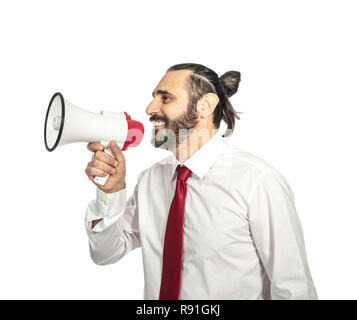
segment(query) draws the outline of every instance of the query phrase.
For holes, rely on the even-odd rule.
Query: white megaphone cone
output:
[[[131,117],[124,112],[117,113],[101,111],[99,114],[87,111],[76,106],[64,99],[62,93],[56,92],[51,99],[47,110],[44,129],[44,140],[47,151],[53,151],[59,146],[72,143],[81,142],[94,142],[99,141],[104,145],[106,152],[111,153],[109,146],[110,140],[115,140],[121,149],[125,150],[130,146],[136,146],[140,143],[144,133],[144,126],[139,122],[131,119]],[[94,182],[100,185],[104,185],[109,175],[103,178],[101,177],[95,177]]]

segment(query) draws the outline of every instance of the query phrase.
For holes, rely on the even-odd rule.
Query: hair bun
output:
[[[228,97],[230,97],[236,93],[238,89],[241,78],[241,76],[240,72],[236,71],[229,71],[225,73],[220,77],[221,82],[226,93]]]

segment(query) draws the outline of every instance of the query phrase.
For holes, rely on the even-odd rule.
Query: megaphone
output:
[[[80,108],[66,100],[60,92],[56,92],[52,97],[49,104],[46,115],[44,129],[44,140],[46,148],[49,152],[53,151],[59,146],[72,143],[81,142],[93,142],[100,141],[104,146],[106,152],[112,154],[109,145],[110,140],[115,140],[122,150],[139,145],[144,134],[144,128],[141,122],[133,120],[126,112],[112,112],[102,111],[99,113],[94,113]],[[95,177],[94,182],[100,185],[104,185],[109,175],[105,177]]]

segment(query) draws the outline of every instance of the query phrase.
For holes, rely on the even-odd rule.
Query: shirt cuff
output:
[[[97,188],[96,195],[96,200],[93,200],[88,206],[85,219],[85,223],[88,230],[92,232],[99,232],[103,231],[118,220],[122,212],[124,212],[126,204],[126,188],[114,193],[105,194],[101,189]],[[96,224],[92,230],[92,221],[100,219],[104,219]]]

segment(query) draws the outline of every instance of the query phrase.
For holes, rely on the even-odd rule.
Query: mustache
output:
[[[165,117],[157,115],[154,115],[150,117],[149,120],[150,121],[161,121],[165,122],[166,125],[168,123],[168,119]]]

